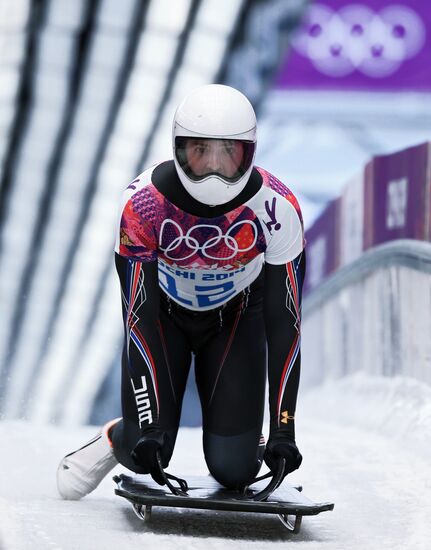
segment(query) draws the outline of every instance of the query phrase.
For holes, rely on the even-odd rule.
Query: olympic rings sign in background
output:
[[[335,10],[326,5],[317,3],[310,6],[305,15],[304,24],[298,34],[293,38],[292,45],[297,52],[309,59],[316,69],[327,76],[336,77],[346,76],[357,71],[369,77],[382,78],[394,74],[405,61],[414,57],[423,49],[426,39],[426,28],[424,22],[418,13],[405,5],[390,5],[376,11],[364,5],[352,4]]]

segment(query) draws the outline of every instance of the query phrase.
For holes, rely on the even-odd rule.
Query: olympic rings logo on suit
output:
[[[298,52],[308,58],[319,71],[329,76],[336,77],[347,76],[356,70],[370,77],[383,78],[396,72],[403,62],[417,55],[424,46],[426,38],[425,24],[419,15],[409,7],[401,5],[391,5],[384,8],[377,13],[365,5],[352,4],[335,11],[323,4],[314,4],[306,11],[305,24],[294,38],[291,44]]]
[[[164,253],[166,257],[172,260],[187,260],[200,251],[204,257],[213,260],[229,260],[233,258],[240,252],[246,252],[250,250],[255,246],[258,236],[258,229],[255,223],[250,220],[242,220],[235,223],[229,227],[228,231],[225,234],[219,226],[207,224],[198,224],[193,226],[184,234],[182,227],[172,219],[167,219],[162,222],[159,240],[159,247]],[[253,240],[251,244],[245,248],[241,247],[237,241],[232,235],[235,229],[246,224],[250,225],[253,231]],[[204,243],[200,243],[197,237],[196,232],[203,229],[215,230],[216,234],[205,241]],[[223,257],[211,254],[209,250],[221,244],[221,243],[231,251],[227,256]],[[170,230],[175,232],[176,236],[166,247],[162,246],[166,232]],[[184,245],[190,250],[181,256],[176,255],[175,251],[180,255]],[[191,236],[194,232],[195,236]]]

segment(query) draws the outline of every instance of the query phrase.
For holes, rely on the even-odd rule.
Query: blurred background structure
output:
[[[382,265],[367,256],[370,249],[396,239],[430,240],[430,151],[427,143],[431,136],[431,12],[428,0],[318,0],[37,0],[0,0],[0,414],[6,417],[69,423],[102,422],[119,412],[119,388],[122,333],[120,296],[113,263],[113,242],[120,192],[148,165],[171,157],[171,120],[177,104],[192,88],[215,81],[235,86],[249,97],[258,112],[259,128],[257,164],[274,173],[292,189],[303,208],[309,251],[309,314],[305,321],[304,356],[310,363],[309,383],[320,382],[336,362],[327,352],[324,366],[319,353],[330,345],[344,350],[340,362],[355,371],[346,342],[359,341],[360,328],[353,324],[347,313],[361,317],[368,304],[353,309],[341,282],[325,292],[325,279],[336,271],[356,264],[355,296],[363,294],[366,275]],[[428,274],[428,251],[410,248],[397,250],[390,257],[404,258],[402,269]],[[393,283],[393,296],[402,293],[409,304],[409,273],[390,270],[376,283],[387,289],[387,276]],[[387,318],[382,314],[379,331],[401,330],[395,319],[409,319],[409,306],[405,302]],[[309,345],[327,320],[336,319],[329,340]],[[420,372],[431,369],[429,343],[419,345]],[[429,302],[421,302],[422,330],[429,326]],[[424,290],[430,277],[417,275]],[[390,333],[387,353],[392,357],[394,348]],[[334,302],[323,320],[324,303]],[[369,362],[377,347],[362,359]]]

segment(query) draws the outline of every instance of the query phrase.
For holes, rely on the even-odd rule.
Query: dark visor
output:
[[[234,184],[239,180],[250,167],[253,160],[255,148],[255,142],[242,140],[207,138],[183,137],[176,137],[175,142],[175,153],[177,161],[185,173],[192,181],[199,182],[212,175],[218,176],[228,183]]]

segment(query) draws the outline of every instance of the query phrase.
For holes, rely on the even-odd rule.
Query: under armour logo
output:
[[[294,416],[289,416],[288,411],[283,411],[281,414],[281,423],[283,423],[287,424],[289,420],[294,420]]]
[[[276,208],[276,198],[275,196],[272,200],[271,206],[269,205],[269,201],[265,201],[265,208],[266,212],[270,218],[270,222],[264,222],[267,228],[270,233],[272,232],[272,226],[274,226],[274,230],[277,231],[281,228],[281,223],[277,222],[275,210]]]

